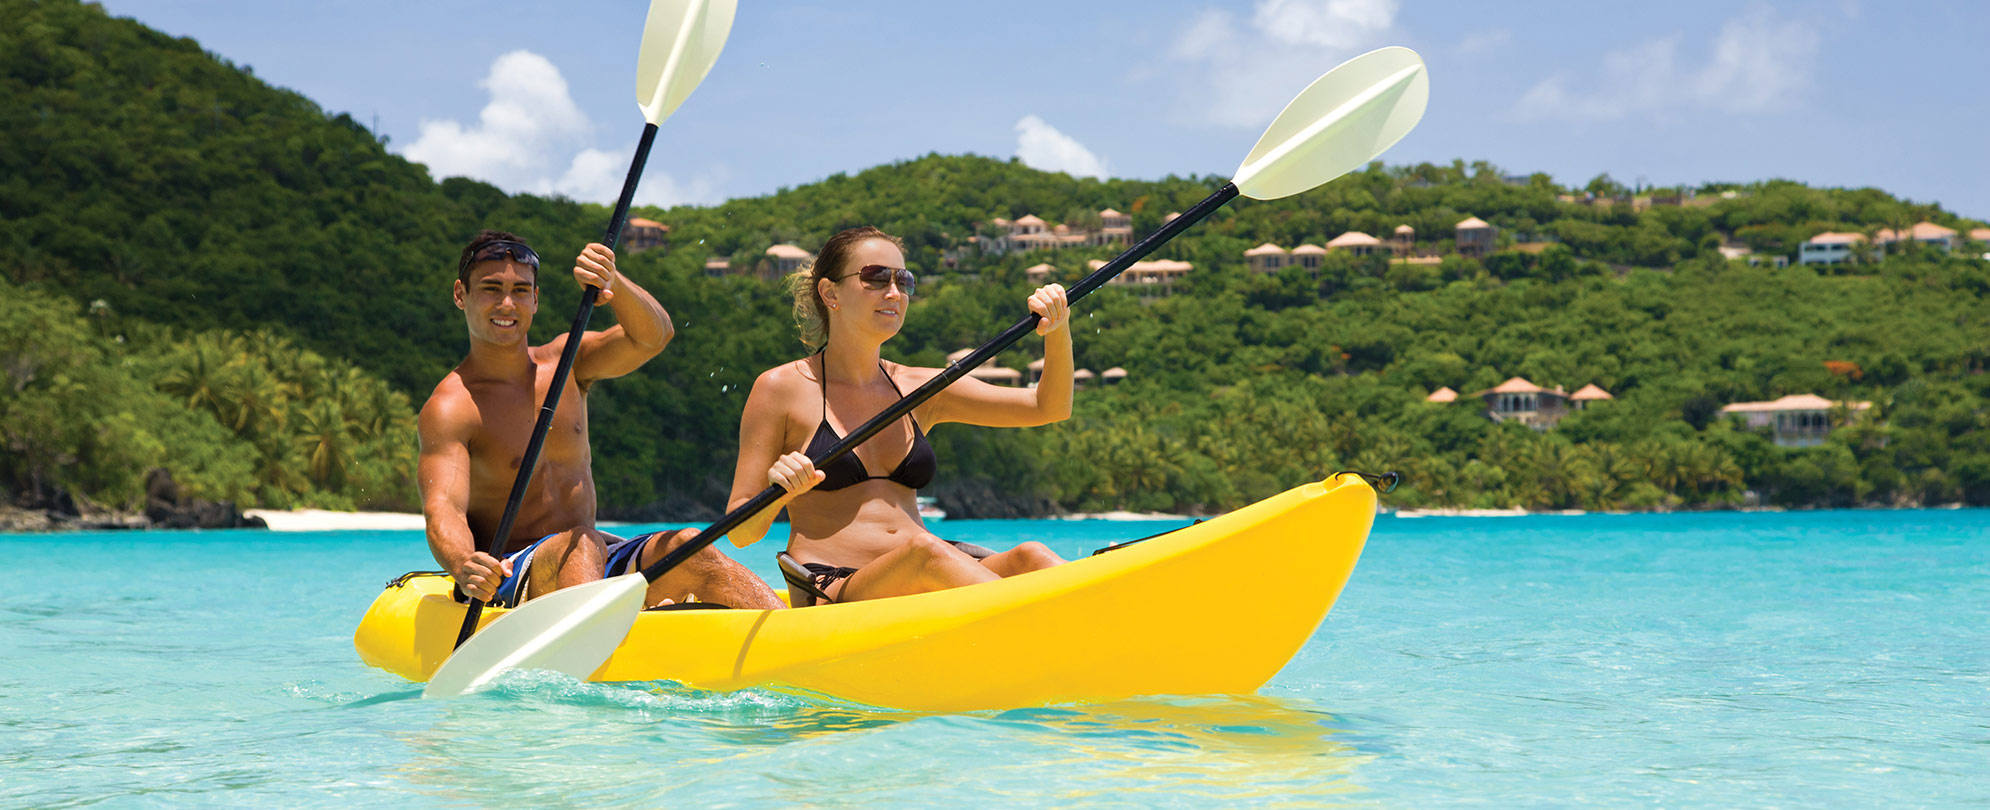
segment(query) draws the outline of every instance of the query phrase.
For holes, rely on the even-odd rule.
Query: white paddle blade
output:
[[[673,113],[703,80],[714,65],[728,37],[736,11],[736,0],[652,0],[644,29],[637,73],[637,100],[645,118],[650,124],[659,124]]]
[[[1244,196],[1263,200],[1276,199],[1312,189],[1368,163],[1410,132],[1424,115],[1429,93],[1427,73],[1422,59],[1409,48],[1387,47],[1353,58],[1318,78],[1279,114],[1240,166],[1232,181]]]
[[[584,680],[604,663],[626,636],[643,607],[648,583],[641,574],[631,574],[559,590],[530,600],[489,623],[454,652],[433,675],[422,693],[424,698],[454,697],[473,691],[508,669],[552,669]]]

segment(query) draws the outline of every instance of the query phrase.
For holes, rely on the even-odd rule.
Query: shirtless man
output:
[[[668,315],[652,296],[616,271],[613,251],[599,243],[586,246],[572,271],[577,283],[600,288],[597,301],[613,310],[618,326],[585,333],[501,559],[484,551],[500,520],[567,338],[564,333],[543,346],[529,347],[527,334],[537,309],[539,257],[514,234],[486,229],[460,253],[454,302],[465,314],[470,344],[468,355],[435,389],[419,414],[419,478],[428,542],[434,557],[457,581],[460,594],[507,607],[561,588],[641,570],[696,534],[696,530],[651,533],[624,540],[595,529],[596,508],[585,400],[595,382],[627,374],[662,351],[675,332]],[[769,609],[784,606],[761,579],[710,546],[648,587],[649,604],[697,598],[738,608]]]

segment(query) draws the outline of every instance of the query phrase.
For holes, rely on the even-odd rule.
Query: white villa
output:
[[[1122,285],[1133,287],[1138,295],[1144,298],[1170,296],[1175,282],[1193,270],[1191,262],[1172,260],[1149,260],[1135,262],[1124,271],[1107,282],[1108,285]],[[1088,268],[1095,271],[1106,263],[1097,259],[1088,261]]]
[[[1889,229],[1881,229],[1875,236],[1875,244],[1881,246],[1909,240],[1935,247],[1945,252],[1951,252],[1958,242],[1958,231],[1923,221],[1913,226],[1901,234]]]
[[[1851,261],[1855,245],[1866,240],[1864,234],[1852,233],[1824,232],[1813,237],[1799,246],[1799,263],[1804,265],[1817,264],[1835,264]]]
[[[1863,413],[1871,408],[1871,402],[1834,402],[1813,394],[1787,395],[1773,401],[1732,403],[1721,408],[1724,414],[1741,418],[1748,428],[1773,427],[1774,443],[1783,447],[1803,447],[1821,445],[1831,429],[1830,413],[1834,407],[1843,406],[1851,414]]]

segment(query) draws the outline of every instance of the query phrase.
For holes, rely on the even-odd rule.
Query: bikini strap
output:
[[[879,367],[880,371],[899,398],[903,400],[904,396],[902,391],[896,384],[887,371],[880,360]],[[916,431],[920,430],[917,419],[908,412],[907,417],[911,422]]]
[[[822,415],[821,424],[828,424],[827,417],[826,384],[827,360],[826,362],[826,349],[816,353],[816,357],[820,358],[820,369],[818,373],[818,381],[821,394]]]

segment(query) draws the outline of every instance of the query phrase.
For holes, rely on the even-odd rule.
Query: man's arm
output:
[[[490,601],[510,566],[480,549],[467,521],[471,479],[468,439],[474,429],[475,416],[469,403],[439,390],[422,409],[418,422],[419,441],[418,476],[428,543],[435,560],[454,578],[462,592],[482,601]]]
[[[615,315],[618,324],[606,330],[585,333],[575,363],[573,374],[576,384],[584,387],[595,380],[619,377],[634,370],[662,351],[674,335],[674,327],[666,311],[652,296],[617,271],[613,251],[599,243],[590,243],[577,258],[573,274],[581,285],[601,287],[598,302],[608,305]],[[563,347],[563,338],[555,340],[554,345]]]

